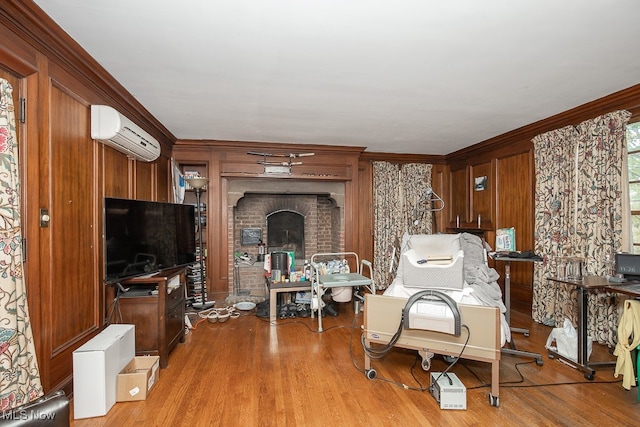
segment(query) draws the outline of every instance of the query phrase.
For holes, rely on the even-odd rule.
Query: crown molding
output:
[[[1,24],[57,64],[114,107],[140,125],[144,124],[149,129],[149,133],[170,144],[176,140],[175,136],[160,122],[115,79],[50,17],[31,0],[4,0],[0,5],[0,16]]]

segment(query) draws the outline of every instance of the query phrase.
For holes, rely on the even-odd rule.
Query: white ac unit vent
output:
[[[159,157],[161,152],[160,143],[146,132],[112,107],[104,105],[91,105],[91,137],[104,143],[124,153],[129,157],[139,160],[149,162],[153,161]]]

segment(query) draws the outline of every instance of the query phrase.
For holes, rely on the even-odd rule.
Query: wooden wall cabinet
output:
[[[452,167],[450,171],[449,218],[449,229],[482,230],[491,230],[495,228],[495,165],[493,160],[484,163],[473,165],[463,165],[457,168]]]
[[[470,181],[470,223],[476,224],[477,228],[486,229],[495,229],[495,223],[495,163],[494,160],[475,165],[471,165],[469,168]]]
[[[129,279],[123,282],[124,286],[130,289],[120,297],[118,302],[122,318],[122,323],[135,325],[135,335],[136,355],[158,355],[160,367],[165,369],[168,365],[168,356],[171,350],[179,343],[184,342],[185,295],[185,285],[186,277],[184,267],[166,272],[161,272],[151,277]]]
[[[468,184],[469,182],[467,166],[460,169],[450,171],[450,175],[449,214],[449,227],[454,228],[466,227],[468,224],[470,216],[469,211],[469,189]]]

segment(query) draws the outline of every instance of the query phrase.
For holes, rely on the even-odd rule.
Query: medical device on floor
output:
[[[456,375],[452,373],[442,372],[430,372],[430,380],[431,384],[429,389],[431,394],[439,404],[441,409],[451,409],[466,410],[467,408],[466,395],[466,388]]]
[[[460,336],[461,332],[461,325],[460,314],[456,302],[448,295],[440,291],[430,289],[418,292],[407,301],[402,316],[404,328],[409,329],[416,329],[427,330],[446,333],[451,335]]]

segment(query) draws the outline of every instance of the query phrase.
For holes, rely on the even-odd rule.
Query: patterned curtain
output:
[[[558,257],[570,255],[574,247],[575,228],[573,210],[574,191],[572,183],[575,179],[575,151],[577,132],[573,127],[567,127],[536,136],[533,140],[536,181],[535,200],[534,251],[543,257],[543,262],[535,265],[534,272],[532,316],[535,321],[553,326],[559,322],[563,322],[562,312],[564,305],[570,305],[573,300],[568,297],[570,289],[560,285],[555,286],[548,283],[546,277],[556,276]],[[568,311],[574,307],[567,307]]]
[[[568,256],[579,256],[585,258],[585,275],[604,275],[604,254],[611,254],[622,249],[623,221],[623,210],[622,195],[626,190],[626,184],[623,178],[626,153],[625,140],[625,130],[630,114],[625,111],[617,111],[584,122],[575,128],[568,127],[540,135],[533,139],[536,172],[535,219],[535,250],[544,257],[543,263],[536,265],[534,273],[533,317],[535,321],[559,327],[567,317],[576,325],[577,310],[575,294],[571,294],[573,287],[549,283],[545,278],[557,275],[557,257]],[[589,296],[589,317],[588,334],[601,344],[614,345],[619,313],[615,295],[604,292],[591,292]]]
[[[394,267],[393,263],[396,240],[402,235],[403,221],[401,214],[400,173],[398,165],[385,162],[373,162],[374,212],[374,258],[373,262],[374,272],[374,280],[377,288],[384,289],[390,284],[391,271]]]
[[[605,254],[612,255],[622,249],[623,217],[622,193],[628,191],[628,185],[623,180],[623,160],[626,156],[626,126],[631,115],[628,111],[616,111],[582,123],[577,128],[579,135],[578,153],[577,154],[580,173],[577,183],[577,223],[576,234],[582,242],[582,255],[586,260],[586,275],[605,275]],[[620,315],[617,303],[617,293],[599,292],[590,292],[588,310],[588,333],[599,343],[614,346],[617,339],[617,327]]]
[[[431,212],[425,212],[424,216],[416,217],[420,210],[419,202],[426,189],[431,186],[431,175],[432,165],[426,164],[411,164],[399,165],[386,162],[373,162],[374,208],[374,278],[377,288],[384,289],[390,284],[393,278],[399,257],[400,242],[404,233],[408,232],[414,234],[430,234],[432,229],[432,219]]]
[[[418,164],[414,163],[403,165],[400,170],[401,174],[401,184],[404,196],[403,199],[404,203],[403,210],[405,217],[405,226],[404,230],[411,234],[432,234],[432,212],[427,209],[433,208],[429,203],[424,200],[425,190],[431,187],[431,176],[432,164]]]
[[[20,188],[18,166],[18,148],[13,100],[13,89],[6,80],[0,78],[0,302],[0,373],[2,374],[0,382],[0,410],[5,411],[26,403],[42,395],[43,391],[41,384],[30,322],[26,292],[22,272],[22,241],[20,215]]]

